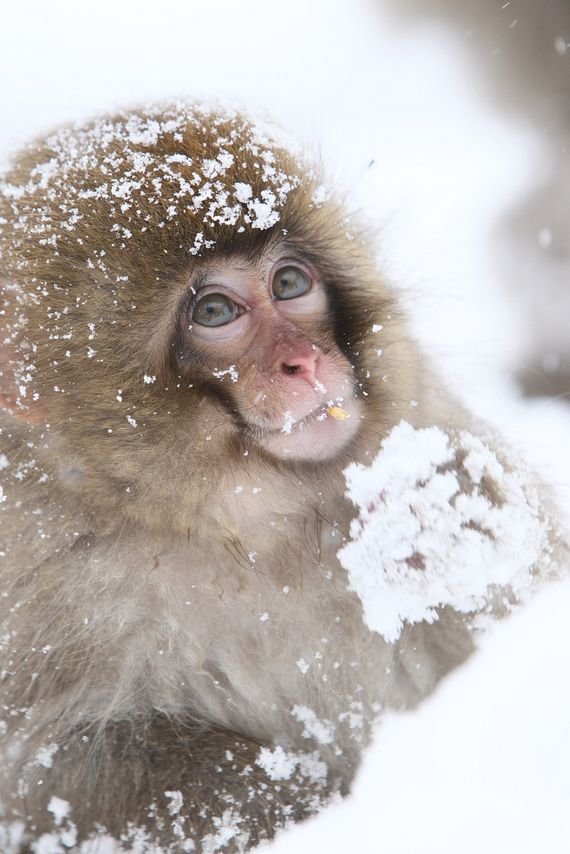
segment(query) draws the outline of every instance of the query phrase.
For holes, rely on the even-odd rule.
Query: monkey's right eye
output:
[[[226,296],[220,293],[210,293],[197,301],[192,312],[192,321],[200,325],[210,327],[216,327],[225,325],[230,323],[238,317],[240,313],[240,307]]]

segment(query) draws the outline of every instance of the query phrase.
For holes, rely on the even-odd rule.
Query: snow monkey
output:
[[[428,493],[451,487],[437,509],[461,520],[450,542],[464,546],[478,537],[494,548],[494,517],[512,503],[500,480],[511,471],[459,428],[470,422],[429,374],[357,227],[324,191],[317,172],[291,153],[276,133],[231,110],[180,104],[107,116],[80,127],[65,127],[23,149],[0,183],[0,277],[2,284],[0,375],[0,757],[1,847],[4,852],[96,851],[104,839],[105,851],[244,851],[348,789],[373,723],[384,708],[411,708],[473,648],[472,611],[485,610],[478,595],[448,602],[425,526]],[[391,518],[389,442],[404,442],[403,465],[416,484],[391,527],[391,552],[375,574],[394,591],[403,578],[423,600],[386,632],[371,624],[370,603],[337,555],[373,522]],[[344,470],[353,463],[362,474],[384,447],[384,485],[359,514],[347,492]],[[531,498],[524,507],[543,540],[553,538]],[[410,517],[418,536],[392,543],[401,519]],[[371,552],[363,548],[353,567],[363,569]],[[507,608],[509,585],[492,608]],[[442,437],[449,443],[434,463],[435,446]]]

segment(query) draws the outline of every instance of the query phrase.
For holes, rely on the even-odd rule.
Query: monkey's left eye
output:
[[[238,317],[240,313],[240,308],[233,301],[223,294],[217,293],[210,293],[197,301],[192,312],[192,321],[200,325],[210,327],[217,327],[230,323]]]
[[[274,274],[271,287],[273,295],[277,300],[288,300],[297,298],[305,294],[310,290],[311,282],[307,273],[302,269],[292,265],[288,265],[277,270]]]

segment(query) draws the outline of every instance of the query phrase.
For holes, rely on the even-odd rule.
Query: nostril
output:
[[[318,359],[318,354],[312,351],[307,355],[297,352],[293,352],[290,356],[286,355],[285,359],[282,359],[279,364],[279,369],[282,375],[304,380],[313,386],[316,379],[316,374]]]
[[[282,363],[282,369],[285,374],[291,375],[297,373],[301,370],[303,366],[298,364],[292,364]]]

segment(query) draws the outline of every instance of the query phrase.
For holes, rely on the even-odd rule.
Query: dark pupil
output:
[[[201,325],[213,327],[224,325],[232,321],[237,315],[237,308],[233,302],[228,298],[221,294],[209,294],[198,301],[195,306],[192,313],[192,320]]]
[[[300,269],[293,267],[287,267],[277,272],[274,279],[273,288],[273,292],[276,299],[285,300],[296,298],[306,293],[309,288],[309,283],[306,274]]]

